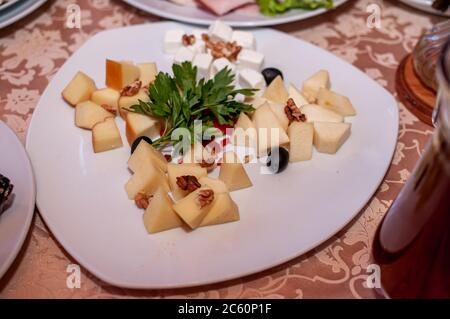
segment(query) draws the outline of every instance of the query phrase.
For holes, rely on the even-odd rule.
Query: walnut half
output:
[[[295,121],[301,122],[299,121],[305,122],[306,120],[306,115],[302,113],[298,107],[296,105],[293,99],[289,98],[286,105],[284,109],[286,115],[289,120],[289,124],[290,124]]]
[[[149,206],[149,203],[152,196],[139,192],[135,197],[135,202],[138,207],[138,208],[145,209]]]
[[[139,91],[142,85],[142,82],[138,80],[128,85],[121,90],[120,95],[121,96],[132,96],[136,95]]]
[[[211,204],[214,199],[214,193],[212,190],[208,189],[204,189],[199,191],[197,199],[197,203],[201,209],[208,205]]]
[[[201,185],[195,176],[189,175],[183,175],[185,176],[180,176],[176,178],[176,182],[179,187],[183,190],[187,191],[190,193],[201,187]]]

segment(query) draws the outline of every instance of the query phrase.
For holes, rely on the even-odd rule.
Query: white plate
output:
[[[1,11],[7,8],[17,2],[21,0],[11,0],[7,1],[7,2],[0,5],[0,11]]]
[[[37,9],[48,0],[23,0],[13,4],[1,11],[0,18],[0,29],[1,29],[15,22],[31,13]]]
[[[28,232],[34,211],[35,203],[35,186],[32,169],[27,155],[21,143],[14,133],[0,120],[0,173],[9,178],[14,185],[13,194],[14,198],[12,204],[0,217],[0,279],[14,260],[20,250]]]
[[[276,25],[292,22],[305,19],[325,13],[327,10],[323,8],[311,11],[297,9],[288,11],[287,13],[269,17],[259,14],[251,15],[239,10],[230,13],[226,15],[219,17],[209,12],[196,7],[186,6],[180,6],[165,0],[123,0],[127,3],[149,13],[169,19],[195,24],[204,25],[209,25],[219,18],[223,21],[232,26],[239,27],[256,27]],[[334,4],[336,8],[349,0],[335,0]]]
[[[450,16],[450,8],[444,12],[434,9],[432,6],[433,1],[431,0],[399,0],[402,2],[416,8],[421,10],[424,11],[435,14],[447,16]]]
[[[55,76],[43,94],[33,115],[26,144],[35,170],[38,189],[37,204],[43,218],[55,236],[70,254],[96,276],[113,285],[132,288],[157,288],[180,287],[212,283],[242,276],[266,269],[305,253],[333,235],[349,222],[362,208],[376,190],[390,163],[397,137],[398,115],[396,102],[390,94],[359,70],[328,52],[283,33],[268,29],[254,30],[259,50],[266,55],[266,65],[277,67],[284,72],[286,80],[299,85],[306,77],[323,68],[329,69],[334,89],[350,97],[359,113],[353,120],[352,136],[335,156],[315,153],[311,161],[290,165],[281,175],[259,175],[259,165],[246,167],[255,187],[231,193],[240,208],[241,218],[239,222],[203,228],[188,233],[180,228],[153,235],[147,235],[142,220],[142,213],[126,195],[123,184],[131,177],[126,164],[130,150],[128,146],[104,153],[93,154],[91,142],[91,132],[76,128],[73,124],[74,110],[61,99],[61,92],[77,71],[81,70],[92,76],[100,88],[104,84],[105,58],[137,61],[156,61],[160,70],[170,71],[172,58],[162,53],[163,36],[167,29],[188,26],[170,22],[164,22],[117,29],[99,33],[93,37],[68,60]],[[125,143],[124,122],[117,119]]]

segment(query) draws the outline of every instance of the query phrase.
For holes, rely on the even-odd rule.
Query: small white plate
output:
[[[23,0],[12,4],[0,12],[0,29],[1,29],[15,22],[31,13],[37,9],[48,0]]]
[[[27,155],[20,141],[8,126],[0,120],[0,174],[9,178],[14,186],[13,193],[14,198],[10,207],[6,209],[0,217],[0,278],[3,276],[16,257],[20,250],[28,232],[33,215],[35,206],[35,184],[32,169]]]
[[[423,11],[439,15],[450,16],[450,8],[444,12],[434,9],[432,6],[433,1],[431,0],[399,0],[402,2],[406,4],[416,8]]]
[[[7,2],[0,5],[0,12],[5,9],[17,2],[22,0],[11,0],[7,1]]]
[[[149,13],[169,19],[189,23],[201,25],[209,25],[216,20],[219,19],[234,27],[256,27],[277,25],[301,20],[322,14],[329,10],[323,8],[311,11],[298,9],[288,11],[287,13],[277,15],[273,17],[268,17],[258,13],[253,14],[249,14],[241,10],[237,10],[226,15],[219,17],[205,10],[192,6],[181,6],[165,0],[123,0],[127,3]],[[335,0],[334,3],[335,8],[349,0]]]
[[[170,71],[173,57],[163,54],[163,39],[166,29],[183,28],[188,32],[191,27],[171,22],[164,22],[121,28],[98,33],[72,55],[53,78],[43,94],[34,113],[28,132],[27,147],[35,171],[38,190],[37,205],[44,220],[57,239],[76,260],[99,278],[113,285],[131,288],[160,288],[192,286],[227,280],[260,271],[287,261],[306,252],[332,236],[344,226],[363,208],[381,182],[390,163],[396,144],[398,125],[397,103],[387,91],[362,72],[329,52],[281,32],[268,29],[253,30],[259,49],[266,57],[265,65],[279,68],[284,74],[287,83],[291,82],[298,86],[308,77],[320,69],[329,69],[333,89],[349,97],[357,108],[358,116],[352,118],[352,135],[335,156],[314,152],[312,161],[291,164],[281,175],[263,175],[259,174],[260,164],[245,166],[254,186],[231,194],[240,209],[241,221],[198,229],[188,233],[180,228],[152,235],[147,234],[142,221],[142,212],[126,196],[124,185],[130,176],[126,163],[130,154],[129,146],[98,154],[92,153],[91,132],[74,127],[74,110],[61,99],[61,91],[79,70],[89,74],[101,88],[105,81],[105,59],[132,60],[137,62],[156,61],[159,70]],[[121,118],[117,120],[125,144],[124,124]]]

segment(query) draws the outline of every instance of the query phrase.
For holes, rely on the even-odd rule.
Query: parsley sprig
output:
[[[173,130],[180,127],[188,129],[191,134],[191,142],[194,142],[194,120],[202,120],[203,130],[213,127],[215,120],[221,125],[232,125],[241,112],[250,112],[254,110],[252,106],[235,100],[236,95],[253,96],[255,89],[235,89],[233,82],[235,78],[230,69],[225,68],[220,71],[210,80],[201,79],[197,82],[197,68],[189,62],[185,62],[180,65],[176,64],[172,65],[173,76],[163,72],[158,73],[154,82],[150,85],[148,93],[150,101],[146,102],[139,100],[139,104],[131,106],[128,111],[166,119],[166,128],[161,137],[152,142],[154,147],[159,147],[172,142],[171,137]]]

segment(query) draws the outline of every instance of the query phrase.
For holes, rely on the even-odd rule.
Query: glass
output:
[[[376,263],[380,265],[382,290],[388,296],[394,298],[450,298],[450,41],[445,44],[437,66],[438,70],[437,75],[439,85],[438,102],[438,110],[436,118],[436,129],[421,159],[379,226],[373,244],[373,256]]]
[[[423,83],[435,91],[437,91],[436,67],[437,61],[445,44],[450,38],[450,19],[433,26],[429,31],[428,31],[423,34],[416,45],[412,54],[413,58],[413,63],[416,73]]]

